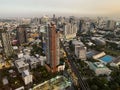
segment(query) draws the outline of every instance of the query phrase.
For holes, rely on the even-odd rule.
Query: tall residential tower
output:
[[[28,26],[26,25],[19,25],[17,28],[17,38],[20,45],[27,42],[27,30]]]
[[[1,39],[2,41],[2,45],[4,52],[5,56],[7,57],[12,56],[13,52],[12,46],[10,38],[10,33],[6,31],[4,30],[6,29],[1,29],[0,32]]]
[[[56,28],[56,24],[55,26],[54,22],[52,22],[48,25],[47,32],[46,42],[47,46],[46,52],[47,60],[47,64],[49,64],[52,71],[52,72],[56,72],[57,71],[57,67],[59,64],[59,33]]]

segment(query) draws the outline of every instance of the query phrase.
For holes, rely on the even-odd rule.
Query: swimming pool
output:
[[[99,59],[101,60],[108,63],[112,61],[114,57],[110,56],[111,55],[107,55]]]

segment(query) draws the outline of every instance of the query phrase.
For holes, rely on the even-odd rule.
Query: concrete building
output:
[[[36,68],[37,68],[38,63],[39,65],[39,60],[38,59],[34,57],[30,57],[29,62],[28,62],[30,66],[31,69]]]
[[[75,40],[74,41],[73,39],[72,44],[74,48],[74,52],[77,57],[82,60],[86,60],[86,48],[82,42]]]
[[[33,77],[28,70],[26,70],[22,72],[22,78],[25,84],[26,85],[27,85],[33,82]]]
[[[105,52],[101,52],[93,56],[93,59],[97,59],[106,55],[106,53]]]
[[[112,20],[108,20],[106,25],[106,29],[113,30],[115,29],[116,22]]]
[[[44,66],[46,61],[46,56],[42,57],[44,56],[40,56],[39,60],[41,64],[41,66]]]
[[[103,46],[106,45],[106,42],[103,38],[99,37],[92,37],[91,39],[95,45],[99,46]]]
[[[63,65],[59,65],[58,68],[58,72],[61,71],[63,71],[65,68],[65,62]]]
[[[56,72],[57,71],[57,67],[59,64],[59,56],[60,58],[59,53],[59,33],[56,28],[56,24],[55,26],[54,22],[51,22],[48,26],[47,30],[46,39],[46,46],[47,44],[46,50],[47,64],[49,64],[52,71],[52,72]]]
[[[26,25],[19,25],[17,28],[17,37],[19,44],[27,43],[27,32],[28,26]]]
[[[84,20],[80,20],[79,23],[78,33],[77,31],[78,35],[84,31],[85,23],[84,25],[85,21]]]
[[[77,28],[77,24],[75,23],[68,23],[66,22],[63,26],[63,32],[65,41],[66,40],[73,39],[75,36],[76,38]]]
[[[118,57],[111,61],[110,64],[112,66],[114,66],[120,68],[120,56],[118,56]]]
[[[47,16],[43,16],[42,18],[41,16],[40,23],[41,24],[47,24],[48,20],[49,22],[49,17]]]
[[[24,57],[23,52],[22,54],[22,50],[21,52],[17,54],[18,58],[20,58]]]
[[[93,62],[95,63],[89,62],[89,65],[90,69],[94,71],[97,76],[102,75],[109,75],[111,72],[111,70],[105,66],[105,65],[100,62]]]
[[[29,65],[24,58],[22,58],[20,59],[15,61],[15,65],[17,68],[19,72],[20,73],[21,73],[25,70],[29,70]]]
[[[8,32],[3,29],[0,30],[1,33],[0,34],[2,41],[2,45],[4,52],[5,56],[8,57],[12,55],[13,54],[13,50],[10,38],[10,36],[9,32]]]

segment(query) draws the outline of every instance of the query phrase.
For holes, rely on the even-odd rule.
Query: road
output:
[[[64,46],[63,42],[60,40],[60,42],[63,48],[66,53],[68,59],[70,63],[72,71],[74,72],[78,79],[78,83],[80,87],[80,90],[90,90],[88,85],[87,82],[84,81],[79,70],[78,69],[79,67],[76,61],[78,61],[76,59],[71,52],[68,46]]]

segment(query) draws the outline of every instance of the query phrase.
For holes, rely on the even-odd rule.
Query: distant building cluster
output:
[[[65,89],[71,85],[74,79],[78,85],[86,74],[84,70],[90,70],[94,72],[96,76],[105,75],[110,76],[113,71],[108,67],[120,68],[120,19],[114,19],[99,17],[84,17],[78,18],[73,16],[67,17],[56,17],[54,13],[53,17],[44,16],[40,18],[36,17],[32,18],[12,18],[0,19],[0,69],[4,69],[8,71],[11,77],[17,77],[17,75],[21,77],[24,84],[21,88],[15,89],[18,90],[27,89],[32,87],[35,90],[41,89],[42,90],[57,90],[61,89],[61,90]],[[35,75],[41,77],[47,75],[51,75],[56,74],[62,74],[63,76],[59,76],[46,81],[40,84],[39,85],[37,81]],[[10,84],[7,74],[6,76],[2,78],[0,77],[4,85]],[[44,67],[46,71],[43,70],[43,76],[38,69],[39,66]],[[14,82],[13,86],[16,86],[18,82]],[[17,70],[16,75],[13,69]],[[68,81],[64,76],[68,77]],[[7,70],[10,68],[13,70]],[[34,83],[35,79],[37,83]],[[83,75],[81,80],[81,75]],[[71,74],[69,75],[67,76],[67,74]],[[49,74],[45,73],[48,72]],[[47,79],[49,78],[44,78]]]

